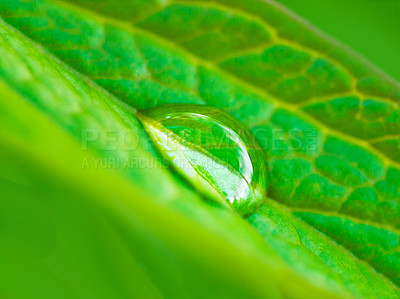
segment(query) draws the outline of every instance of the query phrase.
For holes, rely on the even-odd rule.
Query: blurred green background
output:
[[[400,80],[400,0],[277,0],[282,4],[290,9],[329,35],[346,44],[375,64],[398,81]]]

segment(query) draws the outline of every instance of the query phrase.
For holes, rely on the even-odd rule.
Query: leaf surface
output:
[[[11,86],[27,97],[75,136],[81,138],[81,128],[99,128],[106,125],[93,119],[110,120],[117,116],[127,122],[124,129],[142,133],[137,122],[123,106],[115,104],[121,100],[135,108],[146,108],[167,103],[199,103],[221,108],[235,116],[251,129],[268,155],[271,180],[269,196],[289,207],[293,213],[348,249],[344,250],[294,218],[283,207],[271,205],[247,219],[261,233],[268,231],[265,239],[268,243],[274,222],[286,228],[281,222],[271,221],[271,209],[277,209],[280,218],[288,217],[301,237],[295,246],[306,257],[309,243],[327,244],[340,252],[341,266],[333,267],[332,260],[320,258],[325,254],[318,250],[296,267],[308,279],[313,280],[312,269],[323,274],[315,284],[327,288],[344,287],[354,296],[397,295],[393,285],[370,268],[384,275],[398,285],[400,281],[399,271],[400,177],[398,138],[400,128],[398,102],[400,95],[399,85],[357,57],[304,25],[275,3],[262,1],[179,1],[175,2],[107,1],[86,1],[65,2],[56,1],[5,1],[0,4],[0,12],[3,19],[89,79],[88,95],[82,93],[82,86],[76,91],[57,89],[65,100],[59,102],[47,85],[59,86],[59,81],[51,81],[53,72],[60,72],[58,67],[45,74],[34,73],[33,78],[41,78],[47,83],[31,86],[25,83],[27,70],[32,71],[48,55],[30,45],[22,48],[5,28],[2,34],[1,76]],[[128,174],[155,198],[170,198],[162,193],[179,185],[174,177],[163,181],[164,171],[147,173],[145,168]],[[83,111],[99,111],[97,101],[92,101],[94,91],[113,111],[79,119]],[[350,252],[369,265],[364,265],[358,259],[353,268],[342,271],[344,260],[354,259]],[[155,178],[166,185],[156,190],[150,186]],[[285,260],[297,251],[277,250]],[[151,149],[143,143],[143,155],[151,159]],[[77,86],[75,76],[63,74],[69,78],[68,85]],[[91,79],[114,96],[106,94],[92,84]],[[288,248],[287,239],[272,243]],[[105,144],[93,144],[94,149],[101,150]],[[37,54],[38,61],[30,59]]]
[[[210,206],[179,183],[163,167],[121,167],[114,170],[96,165],[98,159],[114,158],[125,159],[140,159],[149,164],[154,157],[141,145],[134,150],[125,150],[120,144],[113,152],[98,144],[86,149],[82,148],[82,137],[76,129],[95,128],[100,134],[115,130],[121,133],[125,130],[141,131],[134,127],[135,118],[123,118],[124,112],[119,113],[112,97],[51,57],[44,55],[35,45],[5,26],[0,24],[2,61],[12,63],[15,76],[9,81],[2,77],[0,84],[0,124],[3,129],[0,134],[0,184],[2,190],[0,235],[2,240],[1,255],[2,264],[0,293],[2,297],[56,298],[119,297],[142,297],[187,296],[191,294],[201,297],[221,292],[230,297],[300,297],[310,293],[336,298],[332,289],[316,287],[300,277],[279,256],[240,216],[219,207]],[[79,112],[73,117],[62,118],[63,113],[69,114],[74,109]],[[292,277],[294,284],[288,289],[284,280]],[[337,284],[335,291],[346,295],[347,291]],[[58,109],[44,112],[54,104]],[[93,107],[88,110],[81,110],[86,104]],[[145,179],[152,180],[152,188],[146,183]],[[30,57],[25,62],[16,59]],[[98,141],[107,141],[103,136]],[[21,282],[27,283],[21,289]],[[31,93],[26,93],[26,85]]]

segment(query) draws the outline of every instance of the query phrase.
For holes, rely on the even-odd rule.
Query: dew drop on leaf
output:
[[[138,115],[146,131],[155,147],[170,166],[203,195],[222,204],[233,208],[241,214],[246,215],[254,212],[261,203],[265,200],[268,182],[268,176],[265,158],[264,154],[254,137],[241,123],[229,114],[216,108],[201,105],[187,104],[169,104],[141,111]]]

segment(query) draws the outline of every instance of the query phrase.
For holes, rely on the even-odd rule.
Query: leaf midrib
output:
[[[392,159],[372,146],[370,142],[364,140],[345,133],[341,132],[330,127],[309,114],[301,110],[295,105],[281,101],[278,97],[273,96],[266,91],[222,69],[218,66],[211,62],[203,59],[195,55],[178,45],[153,32],[137,27],[133,24],[125,21],[121,21],[92,11],[72,3],[68,3],[62,0],[50,0],[48,1],[65,8],[74,10],[90,16],[99,21],[117,26],[133,33],[137,33],[142,34],[156,40],[160,43],[172,48],[181,54],[190,61],[191,61],[194,66],[201,66],[206,67],[222,75],[237,85],[258,95],[265,101],[265,99],[269,99],[274,105],[274,110],[281,108],[285,109],[306,120],[311,124],[320,129],[323,134],[335,136],[340,138],[350,143],[363,147],[373,154],[381,159],[386,169],[389,166],[394,166],[400,169],[400,163]]]

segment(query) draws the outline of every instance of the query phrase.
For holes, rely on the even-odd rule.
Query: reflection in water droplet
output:
[[[246,215],[254,211],[261,203],[265,199],[268,179],[264,154],[250,132],[237,120],[227,113],[212,107],[190,104],[171,104],[145,110],[138,115],[142,122],[144,127],[155,146],[163,156],[169,160],[172,167],[185,178],[200,192],[208,197],[218,201],[225,205],[229,204],[242,214]]]

